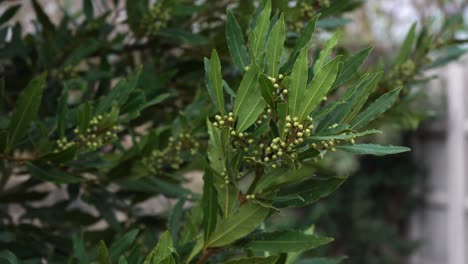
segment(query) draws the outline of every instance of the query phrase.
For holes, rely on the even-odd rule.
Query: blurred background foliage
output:
[[[46,87],[35,126],[12,147],[10,138],[1,144],[0,221],[0,248],[9,249],[20,258],[36,263],[39,258],[48,259],[52,263],[62,263],[81,250],[92,248],[90,255],[97,254],[95,245],[102,239],[112,246],[125,233],[134,240],[138,233],[126,233],[135,228],[144,230],[130,249],[129,255],[137,255],[154,246],[161,231],[168,227],[172,233],[178,233],[177,219],[184,213],[183,201],[193,200],[199,192],[187,178],[186,173],[201,168],[190,153],[195,149],[205,147],[207,136],[204,124],[207,116],[215,113],[204,88],[203,58],[208,57],[213,47],[217,49],[223,65],[223,75],[228,83],[238,84],[240,73],[229,60],[224,24],[226,8],[231,8],[243,29],[249,25],[249,15],[255,11],[256,1],[129,0],[33,1],[0,1],[0,73],[2,77],[0,131],[11,126],[10,117],[21,90],[36,76],[47,71]],[[324,0],[284,1],[274,0],[273,9],[283,10],[288,27],[287,44],[292,48],[298,33],[312,17],[321,12],[313,42],[316,48],[322,47],[324,39],[336,30],[342,31],[342,43],[335,52],[348,56],[375,44],[366,68],[386,70],[375,97],[403,85],[404,91],[391,111],[378,120],[383,130],[392,132],[390,137],[376,139],[388,143],[409,145],[412,131],[433,114],[424,107],[425,90],[419,87],[431,78],[424,72],[458,58],[467,50],[461,45],[466,39],[466,2],[449,1],[405,1],[405,7],[395,7],[395,1]],[[422,168],[416,168],[410,154],[406,156],[378,158],[355,158],[345,155],[321,163],[321,171],[331,174],[347,174],[351,177],[336,194],[312,207],[294,212],[297,218],[276,218],[274,224],[305,227],[302,222],[316,222],[316,231],[337,238],[320,252],[325,256],[348,256],[347,263],[399,263],[417,246],[417,242],[406,240],[409,216],[420,203],[420,194],[413,192],[415,186],[423,184]],[[111,133],[108,139],[103,132],[103,142],[88,140],[87,127],[79,127],[93,114],[101,114],[104,120],[96,120],[97,127]],[[147,159],[159,159],[161,167],[148,166]],[[158,210],[147,210],[147,205],[159,203]],[[43,174],[51,165],[57,168],[52,174]],[[390,119],[397,124],[390,127],[384,125]],[[61,182],[63,174],[69,175],[67,182]],[[183,145],[171,144],[171,137]],[[408,14],[405,22],[398,16]],[[71,141],[78,147],[67,148]],[[117,106],[108,103],[117,98]],[[197,217],[196,212],[187,219]]]

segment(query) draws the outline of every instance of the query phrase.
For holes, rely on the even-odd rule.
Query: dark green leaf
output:
[[[280,256],[270,256],[266,257],[254,257],[238,259],[230,260],[222,263],[224,264],[275,264],[277,261],[279,257]]]
[[[315,235],[311,234],[305,234],[304,232],[292,230],[282,230],[284,231],[269,232],[259,233],[249,237],[249,242],[244,246],[250,249],[256,251],[267,251],[272,253],[293,252],[297,252],[311,249],[333,241],[332,238],[323,237],[319,237]]]
[[[291,83],[288,90],[289,90],[288,95],[289,93],[288,106],[289,114],[291,118],[298,117],[300,107],[304,98],[304,94],[306,90],[308,74],[308,49],[304,48],[301,52],[297,60],[294,64],[291,75]]]
[[[249,50],[255,57],[256,62],[260,65],[261,60],[263,51],[267,36],[270,22],[271,8],[271,1],[267,0],[263,9],[256,20],[256,24],[254,28],[251,32],[249,38]]]
[[[159,263],[163,260],[165,259],[172,254],[175,250],[173,246],[173,242],[169,232],[167,231],[165,232],[164,232],[159,241],[157,245],[151,251],[146,258],[143,264],[150,264]]]
[[[0,259],[3,259],[7,261],[7,263],[12,264],[19,264],[21,263],[18,259],[15,254],[8,250],[4,250],[0,251]]]
[[[106,244],[101,240],[99,244],[99,246],[97,254],[97,259],[96,259],[99,264],[112,264],[111,260],[109,256],[108,250]]]
[[[205,244],[205,247],[219,247],[227,245],[244,236],[250,233],[261,224],[267,215],[270,209],[251,202],[248,202],[239,208],[236,212],[219,222],[208,240]]]
[[[335,191],[347,178],[332,177],[328,178],[318,178],[314,177],[300,182],[294,183],[285,187],[281,188],[276,197],[276,200],[273,204],[273,206],[278,208],[291,207],[302,207],[314,202],[322,198],[327,196]]]
[[[226,37],[229,50],[234,64],[240,71],[244,71],[245,67],[249,65],[250,63],[249,57],[246,49],[244,44],[244,40],[243,36],[242,31],[235,17],[230,10],[227,11],[226,32]]]
[[[17,5],[13,5],[9,7],[3,13],[0,17],[0,26],[9,21],[17,12],[20,9],[21,5],[19,4]]]
[[[264,100],[268,103],[273,110],[274,108],[274,101],[272,93],[276,90],[275,89],[272,82],[266,75],[262,74],[260,74],[259,79],[258,79],[260,91]]]
[[[351,125],[350,129],[357,130],[363,127],[373,120],[378,117],[386,111],[393,105],[397,98],[401,90],[402,89],[396,89],[383,95],[376,100],[371,104],[354,119]]]
[[[30,162],[26,163],[28,169],[32,176],[41,180],[44,181],[52,182],[61,184],[62,183],[76,183],[81,182],[87,180],[85,179],[80,177],[74,176],[64,172],[57,169],[49,168],[42,168]]]
[[[407,60],[412,50],[416,37],[416,23],[413,23],[413,24],[408,32],[402,45],[400,49],[399,53],[395,60],[394,65],[396,66],[400,65]]]
[[[217,104],[216,104],[219,111],[223,116],[225,114],[224,101],[223,88],[221,70],[221,66],[219,58],[217,54],[216,50],[213,50],[210,61],[209,71],[210,69],[209,75],[211,86],[213,89],[216,99]]]
[[[300,121],[303,120],[310,115],[315,108],[322,102],[324,97],[327,95],[333,84],[335,80],[338,73],[338,65],[340,62],[340,57],[337,57],[328,63],[316,73],[313,79],[309,84],[304,92],[304,95],[300,97],[303,98],[301,103],[297,111],[297,116]]]
[[[327,63],[330,56],[334,47],[335,47],[338,42],[339,35],[339,31],[336,31],[331,38],[327,40],[324,47],[320,52],[319,58],[318,58],[313,67],[314,73],[316,73]]]
[[[285,38],[286,33],[285,27],[284,16],[285,15],[281,14],[280,18],[274,25],[269,36],[266,49],[266,53],[267,71],[268,75],[276,78],[278,75],[281,57],[283,49]]]
[[[216,189],[214,185],[213,175],[210,170],[206,170],[203,178],[204,182],[203,189],[203,198],[202,202],[203,206],[203,213],[204,235],[206,242],[216,226],[218,217],[219,210]]]
[[[172,211],[169,217],[168,222],[168,229],[175,243],[177,244],[179,231],[180,231],[182,214],[183,212],[183,207],[185,203],[185,199],[181,198],[172,209]]]
[[[357,154],[366,154],[379,156],[391,154],[396,154],[410,151],[411,149],[407,147],[399,146],[385,146],[373,144],[357,144],[353,145],[349,145],[337,146],[336,149],[337,149]]]
[[[36,14],[37,18],[39,22],[43,28],[44,32],[48,33],[53,32],[55,31],[55,27],[54,25],[49,18],[49,17],[44,11],[41,6],[37,1],[38,0],[32,0],[34,10]]]
[[[128,232],[123,236],[114,242],[113,242],[109,248],[109,256],[112,261],[113,262],[117,261],[122,254],[123,256],[123,253],[130,248],[130,247],[134,242],[139,232],[137,229],[135,229]]]
[[[85,15],[88,20],[93,18],[94,11],[93,8],[93,4],[92,0],[83,0],[83,7],[84,13]]]
[[[17,102],[12,116],[10,122],[8,129],[7,152],[17,144],[28,133],[31,122],[36,120],[43,93],[46,80],[46,73],[43,73],[29,82],[27,86],[21,93]]]
[[[372,50],[372,46],[363,50],[344,60],[343,69],[341,73],[339,75],[333,87],[337,87],[342,84],[346,82],[352,78],[355,75],[359,68],[369,55]]]
[[[289,58],[287,62],[281,67],[280,72],[280,73],[287,74],[290,72],[300,52],[305,48],[307,49],[307,47],[310,41],[315,30],[315,27],[320,14],[318,14],[313,17],[307,24],[304,29],[296,43],[295,47],[291,53]]]

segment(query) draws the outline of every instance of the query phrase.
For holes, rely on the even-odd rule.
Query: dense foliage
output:
[[[9,24],[9,19],[22,7],[12,4],[0,17],[1,100],[0,139],[1,174],[0,187],[0,247],[6,249],[0,255],[10,263],[35,263],[44,258],[50,263],[207,263],[294,263],[303,251],[331,242],[332,238],[317,236],[310,227],[296,230],[271,229],[269,218],[291,208],[302,208],[334,192],[346,179],[324,169],[322,159],[339,151],[361,154],[385,155],[409,151],[406,147],[367,144],[368,135],[377,134],[381,115],[395,103],[401,105],[408,102],[403,84],[414,80],[424,63],[433,39],[424,30],[416,40],[415,29],[410,32],[394,64],[394,70],[383,78],[381,72],[359,70],[372,49],[368,48],[353,54],[338,46],[340,33],[334,29],[347,22],[339,15],[358,6],[359,1],[302,1],[292,7],[285,1],[260,2],[256,8],[251,1],[205,3],[195,4],[188,0],[150,2],[146,1],[116,1],[103,12],[98,12],[94,1],[83,1],[83,9],[77,14],[64,13],[59,23],[54,24],[36,0],[31,3],[36,15],[35,33],[23,33],[21,23]],[[191,190],[185,174],[194,170],[204,170],[202,194]],[[141,209],[156,196],[169,203],[156,214]],[[412,60],[414,43],[423,50],[420,56]],[[123,6],[128,17],[122,21],[118,16]],[[338,261],[315,258],[307,261]],[[323,44],[323,35],[332,30]]]

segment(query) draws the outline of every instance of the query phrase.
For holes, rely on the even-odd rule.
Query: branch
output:
[[[208,249],[204,250],[202,255],[200,259],[195,263],[197,264],[205,264],[210,257],[215,254],[223,250],[223,248],[211,248],[213,249]]]

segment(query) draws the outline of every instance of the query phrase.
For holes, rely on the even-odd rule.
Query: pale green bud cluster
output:
[[[284,99],[288,93],[288,89],[280,84],[279,81],[283,80],[284,79],[284,75],[282,74],[280,74],[276,77],[269,76],[267,77],[273,84],[273,86],[275,90],[271,94],[275,97],[279,97]]]
[[[199,143],[193,138],[191,134],[187,133],[180,133],[176,138],[172,137],[169,137],[167,146],[163,150],[156,149],[152,151],[148,157],[143,158],[143,163],[148,169],[150,171],[155,174],[160,174],[165,171],[172,170],[177,170],[182,166],[186,159],[195,154],[199,147]]]
[[[91,150],[95,150],[100,148],[107,144],[111,141],[117,139],[116,133],[118,132],[119,128],[115,120],[114,121],[109,113],[105,115],[99,115],[90,120],[88,127],[82,131],[78,128],[75,128],[73,131],[75,135],[73,139],[69,140],[65,137],[62,138],[56,141],[58,148],[54,152],[62,151],[72,146],[76,145],[80,148]]]
[[[413,60],[410,59],[404,62],[404,63],[400,65],[400,71],[403,76],[408,77],[412,76],[414,74],[416,67],[413,61]]]
[[[171,16],[169,12],[169,9],[162,6],[161,3],[156,2],[155,4],[150,7],[147,14],[143,18],[140,26],[140,30],[145,36],[149,37],[153,36],[162,29],[166,27],[169,20],[170,20]]]
[[[229,112],[228,115],[216,115],[215,117],[215,121],[213,122],[213,126],[221,128],[227,127],[230,128],[231,131],[233,131],[233,127],[235,119],[234,120],[234,116],[232,112]]]
[[[78,71],[76,67],[72,65],[67,65],[57,73],[57,75],[58,79],[63,80],[69,79],[73,79],[78,77]]]

